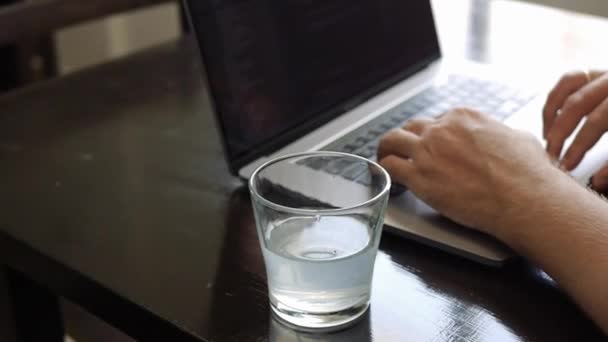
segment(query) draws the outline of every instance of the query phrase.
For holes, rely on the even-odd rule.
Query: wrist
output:
[[[536,172],[536,176],[521,177],[515,181],[505,193],[502,204],[502,215],[496,219],[496,227],[492,230],[494,236],[505,243],[516,248],[520,241],[531,231],[536,229],[540,226],[548,224],[546,220],[556,215],[566,203],[569,195],[575,190],[585,190],[568,175],[552,165],[548,166]]]

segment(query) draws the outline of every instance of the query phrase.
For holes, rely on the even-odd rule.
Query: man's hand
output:
[[[608,268],[608,206],[606,202],[585,189],[551,163],[550,158],[536,139],[526,133],[512,129],[481,113],[468,109],[457,109],[448,112],[437,120],[413,120],[402,129],[393,131],[381,140],[378,155],[380,162],[390,173],[393,180],[405,185],[420,198],[443,214],[460,223],[493,235],[510,246],[517,252],[540,266],[565,289],[603,330],[608,334],[608,296],[606,292],[608,273],[602,271]]]
[[[561,161],[561,166],[567,170],[573,170],[581,161],[586,153],[601,137],[608,129],[608,72],[590,72],[576,71],[564,75],[549,94],[543,112],[543,131],[544,137],[547,141],[547,151],[554,159],[559,159],[566,139],[571,135],[585,116],[587,119],[574,139],[571,145],[565,153]],[[593,176],[593,188],[599,191],[607,190],[608,186],[608,166]]]
[[[380,164],[387,169],[394,181],[404,185],[424,201],[448,217],[462,224],[496,235],[500,235],[499,229],[510,224],[502,221],[506,218],[521,216],[520,212],[529,211],[521,205],[536,195],[542,184],[550,182],[553,175],[559,177],[564,176],[551,162],[541,145],[534,137],[521,131],[514,130],[483,114],[470,109],[456,109],[446,113],[437,120],[412,120],[402,129],[392,131],[381,140],[378,153]]]

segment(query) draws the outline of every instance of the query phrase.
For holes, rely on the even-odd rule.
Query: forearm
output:
[[[555,279],[562,288],[567,291],[604,331],[608,333],[608,247],[608,203],[564,175],[553,174],[551,183],[540,185],[541,189],[534,189],[522,199],[522,203],[528,203],[529,210],[522,209],[520,213],[512,215],[512,219],[505,221],[506,225],[497,232],[498,237],[511,246],[519,253],[536,263]]]

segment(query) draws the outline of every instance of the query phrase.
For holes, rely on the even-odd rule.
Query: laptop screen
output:
[[[233,170],[262,155],[277,149],[346,111],[346,106],[361,102],[406,77],[439,57],[439,48],[429,0],[223,0],[188,0],[187,4],[193,26],[196,32],[207,72],[208,82],[223,135],[226,151]]]

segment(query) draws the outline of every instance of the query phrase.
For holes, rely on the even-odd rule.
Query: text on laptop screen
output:
[[[250,161],[256,155],[280,147],[343,112],[347,104],[365,99],[402,79],[420,67],[439,57],[439,49],[429,0],[254,0],[231,1],[189,0],[188,4],[191,17],[204,58],[210,88],[223,133],[229,159]]]

